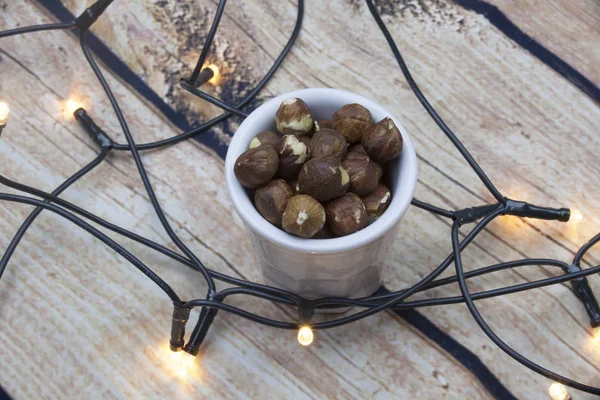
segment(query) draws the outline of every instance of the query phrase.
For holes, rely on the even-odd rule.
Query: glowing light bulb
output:
[[[564,385],[563,385],[559,383],[555,382],[550,385],[550,386],[548,391],[552,400],[570,400],[571,398],[566,389]]]
[[[76,97],[70,97],[70,98],[63,102],[62,109],[62,116],[66,119],[74,118],[73,113],[79,108],[85,107],[84,106],[84,102],[78,98]]]
[[[592,335],[597,342],[600,342],[600,327],[594,327],[596,328],[592,328]]]
[[[170,351],[171,354],[172,366],[173,371],[180,376],[186,376],[195,365],[195,361],[196,357],[184,351],[180,351],[176,352]]]
[[[9,113],[9,107],[7,103],[5,102],[0,102],[0,126],[2,126],[6,125],[8,119]]]
[[[206,67],[213,71],[213,76],[208,82],[214,85],[216,85],[218,82],[219,73],[219,69],[216,65],[212,64],[210,64]]]
[[[313,341],[314,337],[312,329],[308,326],[303,326],[299,329],[298,334],[298,340],[301,345],[306,346],[310,345]]]
[[[570,222],[573,222],[571,223],[576,224],[580,223],[583,219],[583,215],[580,210],[576,209],[574,209],[571,211]]]

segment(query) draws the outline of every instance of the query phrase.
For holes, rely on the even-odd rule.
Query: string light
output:
[[[217,85],[219,76],[219,69],[216,65],[212,64],[210,64],[206,67],[210,69],[211,69],[213,73],[213,77],[212,78],[208,80],[208,82],[214,85]]]
[[[557,382],[553,382],[550,386],[548,391],[552,400],[570,400],[571,398],[566,389],[565,386]]]
[[[467,236],[472,239],[483,230],[487,223],[502,213],[523,217],[565,221],[569,210],[540,207],[520,201],[507,200],[496,188],[453,132],[446,126],[414,82],[392,38],[380,17],[372,0],[366,0],[369,8],[392,50],[410,87],[438,125],[459,151],[499,203],[451,211],[418,201],[417,207],[454,220],[453,231],[454,260],[457,268],[457,278],[464,292],[462,298],[435,299],[420,301],[404,302],[413,292],[440,281],[435,279],[451,264],[451,256],[426,277],[411,287],[401,291],[369,297],[364,300],[340,299],[314,299],[314,306],[341,306],[356,305],[366,309],[352,315],[314,324],[317,329],[325,329],[350,323],[394,306],[409,309],[417,307],[417,303],[431,305],[444,304],[443,300],[450,300],[449,304],[465,299],[471,311],[479,316],[480,325],[498,347],[508,352],[506,345],[489,329],[473,304],[474,296],[467,290],[461,263],[461,244],[468,245],[468,240],[458,244],[458,229],[463,225],[484,218]],[[58,198],[52,197],[53,203],[60,203],[65,209],[46,202],[4,194],[0,194],[0,199],[33,205],[54,211],[100,239],[128,260],[153,281],[176,303],[185,303],[186,307],[202,306],[204,310],[223,310],[235,313],[257,323],[285,329],[294,329],[298,325],[294,322],[272,320],[220,302],[219,295],[225,297],[224,292],[233,288],[214,293],[211,287],[209,300],[194,300],[182,302],[174,291],[156,274],[117,243],[102,235],[90,225],[66,211],[67,203]],[[213,278],[237,285],[237,292],[272,300],[285,304],[298,304],[301,299],[293,293],[207,271],[202,263],[182,244],[175,233],[169,235],[188,258],[141,238],[140,242],[204,273],[207,283],[214,286]],[[91,56],[85,41],[85,32],[111,2],[103,0],[98,0],[71,24],[40,25],[36,27],[17,28],[8,33],[13,34],[52,29],[79,28],[82,48],[90,64],[109,98],[115,105],[115,114],[121,119],[126,119],[116,105],[117,101],[114,97],[99,68]],[[102,150],[129,150],[137,157],[138,151],[172,144],[210,128],[211,121],[203,126],[169,139],[136,146],[112,143]],[[195,357],[185,351],[173,352],[169,351],[170,362],[165,362],[181,376],[185,376],[196,367]],[[298,35],[302,19],[304,0],[298,0],[298,17],[294,31],[284,51],[265,78],[265,83],[281,62]],[[518,291],[559,283],[562,278],[574,279],[574,273],[570,276],[550,278],[522,285]],[[298,341],[304,346],[310,345],[314,339],[312,328],[304,324],[298,331]],[[548,389],[552,399],[567,400],[571,397],[562,384],[555,383]],[[71,118],[75,110],[83,106],[83,102],[75,98],[69,98],[63,105],[63,112],[66,118]],[[562,377],[558,379],[566,384],[589,393],[600,394],[600,389],[589,386]],[[513,357],[518,356],[521,364],[549,378],[548,373],[518,353],[512,352]],[[577,266],[581,259],[592,246],[600,242],[600,233],[578,251],[574,262]],[[135,235],[119,227],[110,227],[106,221],[91,215],[98,224],[130,238]],[[152,197],[154,193],[142,165],[137,165],[148,193]],[[212,64],[207,66],[213,76],[205,81],[216,84],[219,73],[219,68]],[[576,224],[582,221],[582,213],[574,209],[572,221]],[[518,261],[505,263],[505,269],[524,265]],[[166,220],[164,212],[155,204],[156,215]],[[133,142],[129,130],[124,126],[123,131],[129,142]],[[86,173],[104,158],[97,158],[98,162],[79,171]],[[215,99],[220,107],[226,110],[234,108]],[[600,267],[589,268],[588,274],[599,271]],[[204,330],[203,336],[208,329],[209,325],[196,325]],[[527,260],[532,265],[539,265],[539,260]],[[204,45],[207,49],[212,40],[211,36]],[[20,184],[19,190],[32,194]],[[169,223],[163,222],[166,230],[170,232]],[[220,0],[221,13],[226,1]],[[202,55],[197,65],[205,64]],[[220,16],[215,18],[215,31]],[[19,241],[21,234],[14,237]]]
[[[67,100],[63,102],[62,107],[61,113],[64,119],[69,119],[74,118],[73,114],[76,110],[80,108],[84,108],[85,105],[83,100],[76,96],[71,96]]]
[[[190,372],[194,371],[196,364],[196,357],[184,351],[173,352],[169,348],[168,351],[170,354],[171,363],[171,367],[174,373],[181,377],[189,376]]]
[[[306,346],[308,346],[313,342],[314,336],[312,329],[308,326],[303,326],[299,329],[298,334],[298,341],[301,345]]]
[[[571,212],[570,222],[571,222],[574,224],[579,224],[583,219],[583,215],[581,211],[577,209],[573,209]]]
[[[5,102],[0,102],[0,129],[6,126],[8,120],[9,112],[9,107],[7,103]]]
[[[600,342],[600,327],[594,327],[596,328],[592,328],[591,332],[593,337],[594,338],[596,342]]]

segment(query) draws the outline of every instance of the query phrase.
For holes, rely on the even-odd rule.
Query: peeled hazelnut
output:
[[[362,202],[365,206],[368,216],[369,223],[371,223],[378,219],[385,211],[388,207],[392,199],[390,190],[384,185],[379,183],[374,191],[365,196],[361,197]]]
[[[350,182],[349,191],[361,196],[365,195],[375,190],[382,174],[382,168],[365,154],[358,152],[349,152],[342,164],[348,173],[350,178]]]
[[[293,195],[292,190],[285,181],[281,179],[271,181],[265,185],[260,187],[255,190],[254,197],[255,206],[257,210],[267,221],[276,226],[280,227],[283,213],[289,200]]]
[[[277,152],[271,146],[261,146],[247,150],[241,154],[236,161],[234,167],[234,173],[240,183],[247,188],[254,188],[266,183],[274,176],[277,171],[279,163]]]
[[[319,121],[315,121],[314,126],[315,124],[314,129],[316,133],[322,129],[334,129],[333,126],[333,122],[330,120],[317,120]]]
[[[307,195],[298,195],[293,197],[289,200],[282,217],[282,226],[285,231],[294,235],[306,238],[312,237],[323,228],[326,219],[324,207],[315,199]]]
[[[345,156],[348,144],[342,135],[338,132],[332,129],[323,128],[312,137],[309,147],[310,151],[310,158],[321,158],[325,156],[333,156],[341,161]]]
[[[309,109],[305,103],[300,98],[294,98],[283,101],[278,110],[275,117],[277,128],[283,135],[291,135],[291,134],[300,136],[309,133],[313,128],[313,119]]]
[[[308,194],[319,201],[327,201],[339,196],[346,192],[349,185],[349,176],[346,170],[342,166],[339,160],[331,156],[310,160],[303,165],[298,178],[300,193]]]
[[[249,149],[250,149],[264,145],[268,145],[274,147],[279,141],[281,137],[279,134],[271,131],[262,131],[255,136],[251,141],[249,145]]]
[[[347,142],[351,144],[356,143],[361,141],[364,131],[373,125],[373,120],[370,112],[364,107],[358,104],[348,104],[337,110],[333,115],[333,127],[344,136]]]
[[[322,229],[315,234],[312,238],[315,239],[330,239],[335,237],[336,236],[332,233],[327,224],[325,224]]]
[[[401,154],[403,146],[403,140],[400,132],[394,123],[390,118],[385,118],[375,124],[365,132],[362,140],[362,144],[367,154],[375,161],[381,164],[392,160],[396,158]]]
[[[353,193],[347,193],[340,197],[327,203],[326,207],[327,223],[332,232],[339,236],[345,236],[356,232],[367,226],[368,222],[368,216],[364,205],[359,197]]]
[[[278,175],[285,178],[296,178],[308,156],[308,147],[294,135],[286,135],[280,139],[275,148],[279,157],[279,164]]]

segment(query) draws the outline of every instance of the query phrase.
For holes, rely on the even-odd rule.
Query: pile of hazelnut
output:
[[[249,149],[239,156],[234,167],[234,172],[239,182],[251,191],[256,209],[267,221],[289,233],[300,237],[325,239],[352,234],[364,228],[382,215],[391,202],[391,192],[381,181],[383,171],[382,166],[400,155],[403,145],[401,133],[389,117],[375,123],[369,110],[358,104],[344,105],[333,114],[332,120],[315,121],[307,105],[299,98],[282,101],[275,117],[278,132],[261,131],[250,142]]]

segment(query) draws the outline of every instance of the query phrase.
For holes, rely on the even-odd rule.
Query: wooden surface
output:
[[[179,376],[167,351],[171,306],[165,295],[122,258],[68,222],[44,212],[28,232],[0,283],[0,384],[13,398],[410,398],[487,399],[494,392],[448,350],[406,320],[386,312],[351,325],[317,333],[314,345],[301,349],[293,333],[266,328],[224,313],[219,314],[192,371]],[[571,261],[575,250],[600,229],[599,103],[510,38],[483,15],[446,0],[383,2],[384,18],[422,89],[505,195],[543,205],[576,207],[585,219],[577,225],[504,218],[495,221],[463,255],[467,270],[506,260],[528,257],[548,257]],[[479,204],[491,198],[412,95],[364,4],[357,0],[323,2],[307,0],[302,34],[287,59],[254,104],[293,89],[325,86],[346,89],[371,97],[396,114],[411,135],[419,157],[418,198],[451,209]],[[122,142],[123,138],[107,99],[87,66],[74,36],[57,31],[0,40],[0,97],[11,103],[10,121],[0,141],[2,174],[49,192],[98,154],[95,146],[73,119],[62,115],[66,99],[77,97],[100,125]],[[247,279],[260,280],[251,245],[228,198],[223,177],[223,160],[209,147],[192,141],[142,155],[162,205],[178,234],[210,268]],[[218,1],[150,2],[116,0],[92,31],[167,104],[193,124],[218,114],[219,110],[182,92],[175,84],[192,69]],[[566,284],[477,303],[483,314],[505,342],[543,366],[600,387],[600,348],[591,336],[585,311]],[[224,72],[212,93],[233,104],[258,82],[286,42],[296,18],[296,2],[229,0],[210,60]],[[600,8],[595,0],[493,1],[494,5],[531,37],[598,86]],[[64,194],[65,198],[109,220],[164,244],[170,244],[154,213],[128,154],[111,154],[106,162]],[[549,381],[526,369],[498,350],[479,329],[463,304],[419,310],[422,315],[478,357],[516,398],[546,400]],[[389,259],[385,283],[390,289],[408,286],[424,276],[450,252],[449,224],[427,213],[410,208]],[[180,129],[159,108],[115,71],[106,72],[138,143],[174,136]],[[131,242],[112,235],[152,267],[186,299],[204,296],[205,287],[200,276]],[[0,1],[0,29],[56,21],[50,10],[35,1]],[[550,269],[531,267],[474,279],[469,286],[473,292],[552,276]],[[0,248],[5,248],[32,207],[0,202]],[[278,319],[293,318],[292,311],[264,302],[237,298],[230,302]],[[232,120],[214,131],[225,144],[239,121]],[[64,6],[77,16],[89,2],[82,0],[64,0]],[[439,297],[458,294],[457,286],[433,290],[428,296]],[[596,266],[600,260],[600,251],[594,250],[587,259]],[[590,282],[600,296],[600,280],[594,276]],[[594,398],[570,389],[576,400]]]

